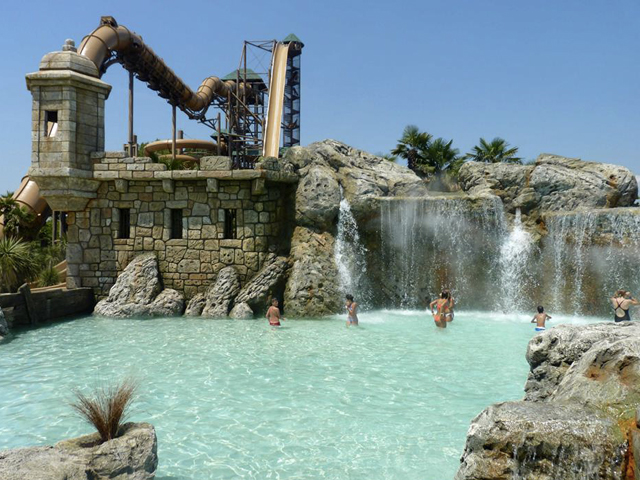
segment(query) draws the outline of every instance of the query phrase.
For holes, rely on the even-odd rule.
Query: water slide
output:
[[[38,185],[26,175],[17,190],[14,192],[13,196],[17,203],[24,207],[29,211],[33,213],[35,217],[34,224],[42,224],[44,219],[42,215],[48,207],[46,201],[41,197]],[[3,218],[0,218],[0,238],[3,238],[4,223]]]
[[[287,65],[290,43],[286,44],[278,43],[272,56],[271,73],[269,85],[269,99],[263,143],[263,157],[279,157],[280,138],[286,78]]]

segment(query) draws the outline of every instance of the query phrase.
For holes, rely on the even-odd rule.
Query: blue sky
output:
[[[15,189],[30,165],[30,94],[25,88],[24,74],[37,70],[40,58],[47,52],[59,49],[67,37],[79,41],[97,25],[101,15],[110,15],[138,34],[194,89],[207,75],[224,75],[238,67],[243,40],[281,39],[293,31],[306,43],[302,59],[302,144],[331,137],[374,153],[390,151],[406,124],[414,124],[436,136],[454,140],[454,146],[467,153],[480,137],[500,136],[519,148],[522,156],[529,160],[544,152],[625,165],[640,175],[640,149],[637,144],[640,121],[640,2],[632,0],[598,1],[497,0],[389,1],[199,1],[181,2],[156,1],[58,2],[35,0],[5,7],[0,42],[3,47],[3,66],[0,87],[0,142],[4,151],[0,181],[0,192]],[[136,132],[140,141],[171,136],[170,106],[139,82],[136,86]],[[106,108],[107,149],[120,149],[127,136],[127,74],[116,64],[102,79],[114,86]],[[178,124],[189,138],[208,138],[209,130],[179,114]]]

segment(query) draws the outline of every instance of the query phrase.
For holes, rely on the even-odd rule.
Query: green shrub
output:
[[[38,264],[28,244],[16,238],[9,237],[0,238],[0,291],[7,292],[13,292],[24,282],[37,272]]]
[[[37,283],[39,287],[44,287],[56,285],[61,283],[61,275],[56,269],[54,264],[50,263],[49,265],[42,270],[38,273]]]

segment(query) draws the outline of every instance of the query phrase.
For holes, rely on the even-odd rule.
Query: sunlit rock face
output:
[[[501,403],[490,406],[473,420],[468,433],[466,446],[456,480],[495,479],[626,479],[635,466],[634,442],[638,440],[637,411],[640,404],[640,325],[628,322],[618,324],[562,325],[537,335],[530,341],[527,352],[530,371],[525,387],[525,397],[523,401]]]

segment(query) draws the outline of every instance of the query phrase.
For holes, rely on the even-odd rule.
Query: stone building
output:
[[[53,211],[66,212],[67,226],[68,288],[92,287],[100,298],[106,295],[119,274],[137,253],[156,252],[165,285],[184,293],[187,298],[204,291],[214,280],[219,270],[228,265],[235,266],[243,282],[257,273],[270,253],[288,252],[294,217],[293,206],[297,176],[292,169],[284,169],[276,159],[265,159],[252,170],[234,170],[227,157],[204,157],[198,170],[168,170],[164,164],[154,163],[148,158],[127,158],[121,152],[104,152],[104,104],[111,87],[99,79],[98,71],[91,61],[78,54],[69,43],[62,51],[50,53],[43,58],[38,72],[27,75],[27,85],[33,95],[33,152],[30,173]]]

